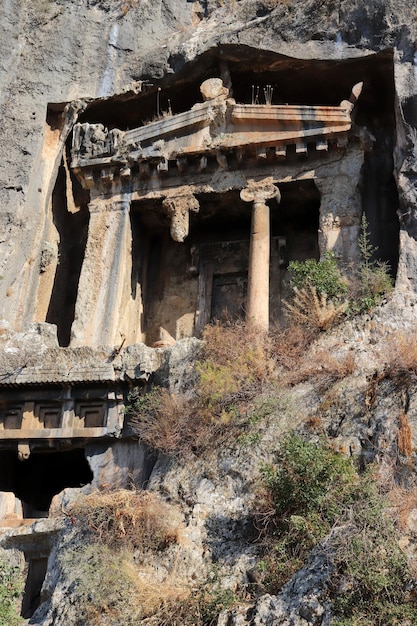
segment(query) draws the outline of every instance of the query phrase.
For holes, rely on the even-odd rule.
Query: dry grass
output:
[[[383,354],[385,364],[384,375],[393,379],[400,379],[410,374],[417,375],[417,335],[412,333],[398,332],[389,335],[386,339]]]
[[[187,602],[192,590],[186,586],[178,584],[175,572],[168,575],[163,581],[163,583],[152,583],[144,577],[136,574],[136,586],[140,600],[141,612],[144,617],[148,618],[145,622],[162,624],[169,614],[175,615],[180,607]]]
[[[89,531],[94,538],[112,548],[127,547],[144,551],[158,551],[177,541],[181,525],[179,512],[172,506],[163,501],[158,494],[146,491],[139,492],[126,490],[96,491],[86,496],[81,497],[74,502],[67,511],[74,523]]]
[[[131,410],[130,424],[142,443],[173,457],[184,458],[194,455],[199,455],[223,441],[232,428],[232,409],[226,396],[211,406],[200,398],[192,397],[188,394],[178,393],[171,394],[168,390],[161,388],[155,388],[148,393],[136,399]]]
[[[167,454],[182,457],[216,448],[227,440],[232,441],[241,433],[246,423],[250,402],[261,390],[274,374],[273,343],[268,336],[248,328],[242,323],[225,326],[217,324],[207,327],[202,335],[205,342],[204,355],[196,365],[198,379],[191,393],[169,393],[166,389],[156,388],[145,394],[140,393],[131,396],[130,423],[142,442]]]
[[[399,428],[397,438],[397,444],[399,453],[407,457],[410,456],[413,450],[412,443],[412,431],[406,413],[401,413],[399,417]]]
[[[337,303],[327,298],[325,293],[318,295],[316,288],[310,284],[306,284],[306,286],[300,288],[294,287],[294,297],[292,301],[284,303],[287,312],[295,322],[304,325],[323,331],[328,329],[338,321],[344,314],[348,306],[348,302]]]
[[[307,381],[318,383],[323,387],[327,387],[344,378],[352,374],[356,368],[356,363],[354,355],[350,352],[342,357],[337,358],[333,356],[326,350],[321,349],[313,352],[308,352],[303,355],[299,362],[297,367],[288,372],[285,377],[287,383],[293,385]]]
[[[168,571],[163,577],[155,575],[155,569],[146,564],[146,558],[133,560],[132,553],[127,550],[114,550],[102,543],[83,543],[78,550],[67,550],[60,555],[60,560],[73,581],[70,592],[71,602],[77,609],[78,624],[89,624],[93,626],[107,626],[111,624],[120,624],[124,626],[135,626],[146,623],[161,624],[163,618],[171,613],[175,615],[177,606],[182,607],[190,595],[191,588],[178,579],[176,569],[168,567]]]
[[[198,420],[192,419],[189,396],[185,394],[171,394],[168,390],[161,388],[155,388],[149,393],[134,400],[134,407],[130,421],[131,425],[141,441],[152,448],[162,451],[167,454],[172,455],[179,450],[186,448],[195,437]]]
[[[237,323],[226,326],[218,324],[206,326],[202,337],[205,342],[204,357],[197,367],[200,378],[198,385],[198,394],[212,400],[215,395],[223,396],[227,394],[239,392],[242,388],[251,385],[260,386],[269,379],[274,369],[274,361],[272,357],[272,344],[268,335],[243,323]]]
[[[306,426],[311,432],[316,433],[324,433],[324,429],[321,417],[317,415],[313,415],[308,417],[306,421]]]
[[[408,529],[408,524],[410,515],[413,510],[417,510],[417,489],[406,489],[397,485],[389,490],[388,496],[390,504],[393,506],[396,514],[396,518],[399,524],[400,528],[404,531]]]
[[[317,329],[313,329],[301,324],[291,323],[290,326],[283,328],[277,326],[271,333],[271,340],[273,344],[273,352],[275,363],[279,366],[288,371],[298,368],[300,361],[306,353],[309,348],[318,335]]]
[[[355,368],[355,360],[352,353],[336,359],[326,350],[308,350],[319,331],[302,324],[292,325],[287,328],[276,328],[269,335],[247,327],[242,323],[223,326],[217,324],[206,327],[203,336],[205,343],[204,354],[196,366],[198,378],[194,388],[186,393],[170,393],[167,389],[155,388],[148,392],[139,390],[131,394],[128,412],[131,426],[141,441],[150,447],[172,456],[185,457],[191,454],[198,455],[236,440],[253,422],[253,399],[266,389],[268,384],[292,385],[309,380],[325,385],[341,379],[352,373]]]

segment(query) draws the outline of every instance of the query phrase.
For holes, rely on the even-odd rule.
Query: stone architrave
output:
[[[247,186],[239,192],[241,199],[246,202],[252,202],[252,218],[249,255],[248,288],[246,318],[248,323],[267,331],[269,327],[269,272],[270,250],[270,210],[265,201],[275,198],[280,201],[280,191],[272,182],[272,177],[258,182],[249,181]]]
[[[89,205],[90,214],[89,229],[84,260],[82,267],[71,335],[71,346],[90,345],[116,345],[122,342],[124,336],[122,322],[126,305],[123,296],[126,286],[130,286],[132,261],[131,257],[132,239],[130,223],[130,197],[118,199],[97,199]]]
[[[173,240],[179,242],[183,242],[189,233],[189,212],[192,211],[198,213],[200,208],[198,200],[190,192],[186,195],[168,197],[163,200],[162,206],[166,211],[171,220],[170,234]]]

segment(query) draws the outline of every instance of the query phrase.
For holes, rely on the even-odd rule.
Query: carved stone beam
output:
[[[276,198],[279,203],[281,197],[279,189],[272,182],[272,177],[259,182],[249,181],[247,187],[241,190],[240,195],[241,199],[246,202],[252,202],[252,218],[249,255],[248,288],[246,319],[248,323],[267,331],[269,327],[269,272],[270,250],[270,211],[265,201]]]
[[[173,240],[179,242],[183,242],[189,233],[189,212],[192,211],[198,213],[200,207],[197,199],[191,194],[186,195],[170,197],[164,199],[162,205],[171,219],[170,233]]]

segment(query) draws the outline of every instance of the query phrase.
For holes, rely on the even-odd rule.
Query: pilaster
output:
[[[117,345],[122,343],[124,339],[135,340],[126,336],[128,324],[124,322],[127,310],[133,297],[131,293],[132,267],[132,238],[130,222],[130,196],[117,199],[96,198],[89,206],[90,214],[89,229],[84,261],[81,272],[74,318],[71,335],[71,346],[90,345]]]

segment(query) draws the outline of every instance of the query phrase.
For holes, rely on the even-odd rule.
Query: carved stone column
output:
[[[196,198],[189,191],[187,194],[174,196],[165,198],[162,205],[171,219],[170,233],[173,240],[179,242],[183,242],[189,233],[189,211],[198,212],[200,207]]]
[[[249,181],[248,186],[241,190],[240,196],[244,202],[253,202],[249,258],[248,289],[246,319],[248,323],[267,331],[269,327],[269,271],[270,249],[270,210],[266,203],[268,199],[276,198],[280,202],[280,193],[278,188],[272,184],[272,179],[265,179],[259,182]]]
[[[134,337],[126,337],[129,325],[125,320],[131,297],[132,240],[129,211],[130,197],[119,199],[97,199],[89,205],[90,213],[89,230],[85,254],[80,277],[74,320],[71,333],[71,346],[90,345],[116,345],[122,343],[123,338],[134,340]]]

